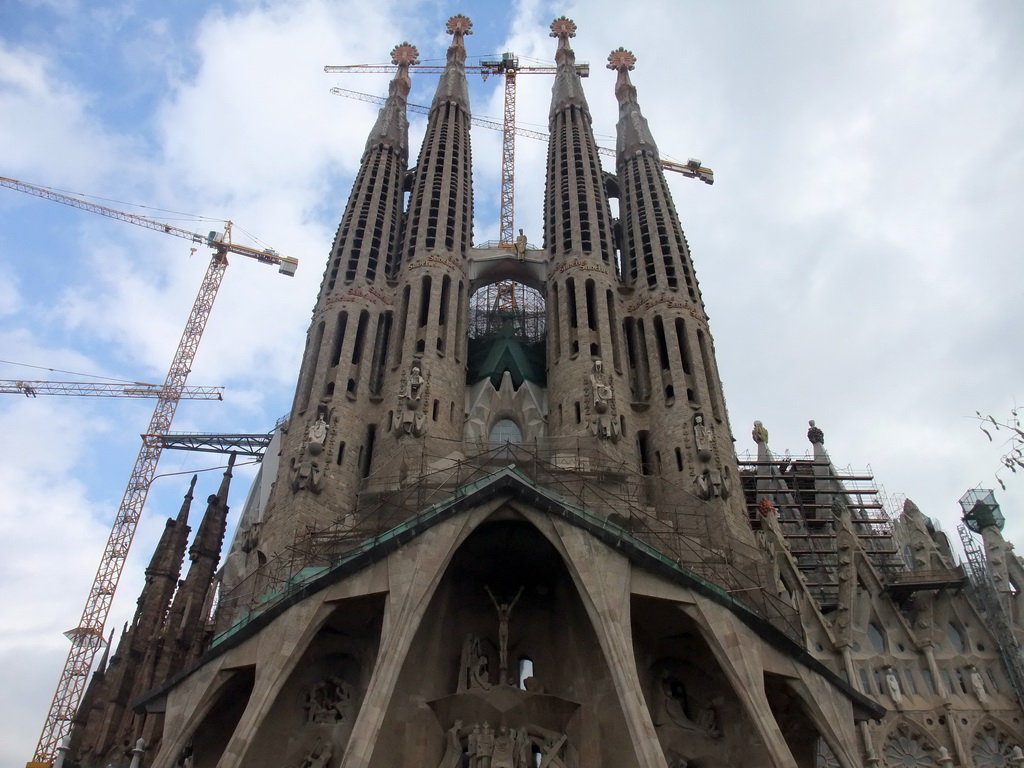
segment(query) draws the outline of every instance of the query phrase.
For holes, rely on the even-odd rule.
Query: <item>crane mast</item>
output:
[[[94,578],[78,625],[64,634],[72,643],[37,745],[31,765],[50,765],[63,739],[68,736],[85,690],[88,675],[97,652],[104,644],[104,627],[163,447],[160,437],[168,432],[179,402],[186,390],[186,382],[227,266],[227,253],[240,254],[265,264],[277,266],[282,274],[294,275],[298,261],[268,249],[261,251],[230,243],[230,221],[224,233],[212,232],[204,236],[167,224],[102,206],[48,189],[0,176],[0,185],[80,209],[207,245],[214,250],[163,385],[157,394],[157,401]]]
[[[35,762],[47,762],[52,760],[61,741],[70,733],[72,722],[82,698],[95,655],[102,646],[104,626],[162,451],[162,443],[152,438],[169,430],[199,344],[227,266],[224,250],[218,250],[211,259],[155,407],[88,595],[78,626],[65,633],[72,643],[36,749]]]

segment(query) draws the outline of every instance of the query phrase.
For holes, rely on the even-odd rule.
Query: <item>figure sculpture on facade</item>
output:
[[[988,703],[989,696],[985,687],[983,679],[977,667],[972,664],[968,669],[971,685],[973,690],[979,701],[984,705]]]
[[[318,494],[322,489],[323,481],[323,470],[317,460],[301,457],[299,461],[293,460],[291,488],[295,492],[306,490]]]
[[[708,461],[712,458],[711,445],[711,437],[710,430],[704,421],[704,417],[702,413],[698,413],[694,415],[694,435],[698,458],[702,461]]]
[[[499,684],[504,685],[508,683],[508,649],[509,619],[512,611],[523,591],[523,586],[520,587],[515,597],[509,603],[500,603],[494,596],[489,587],[485,585],[486,590],[498,613],[499,625]]]
[[[596,359],[589,377],[590,396],[594,414],[591,424],[591,433],[600,438],[616,440],[619,434],[619,424],[616,418],[613,387],[610,379],[604,370],[602,359]]]
[[[895,674],[894,670],[890,665],[885,668],[885,676],[886,686],[891,699],[897,705],[902,704],[902,694],[900,688],[899,682]]]
[[[462,764],[463,752],[461,744],[461,738],[462,720],[456,720],[452,727],[447,731],[446,738],[446,751],[438,768],[462,768]]]
[[[491,686],[488,677],[488,657],[482,653],[482,640],[476,635],[468,634],[464,639],[460,662],[460,676],[457,688],[458,693],[475,688],[489,690]]]
[[[308,431],[308,436],[307,449],[310,453],[315,455],[321,452],[326,444],[328,431],[328,426],[324,419],[323,414],[319,413],[315,422],[312,423]]]
[[[487,721],[485,721],[478,735],[477,739],[476,768],[490,768],[492,755],[494,750],[495,740],[494,733]]]
[[[425,432],[426,416],[421,407],[424,400],[427,383],[419,361],[415,361],[412,365],[410,371],[403,379],[400,388],[398,408],[394,418],[394,426],[397,438],[406,435],[420,436]]]
[[[519,234],[516,239],[514,246],[517,257],[519,261],[525,261],[527,246],[527,239],[523,232],[523,229],[519,228]]]

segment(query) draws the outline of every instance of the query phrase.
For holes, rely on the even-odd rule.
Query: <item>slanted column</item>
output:
[[[549,421],[548,435],[576,439],[590,454],[607,456],[609,460],[635,466],[639,460],[632,437],[623,439],[623,427],[628,421],[629,384],[623,363],[625,355],[618,320],[620,314],[610,209],[593,131],[591,117],[569,39],[575,36],[576,24],[562,16],[551,24],[551,36],[559,40],[555,56],[557,66],[549,115],[550,135],[548,153],[544,217],[545,249],[550,260],[547,294],[548,327],[558,334],[548,360],[549,413],[559,414]]]

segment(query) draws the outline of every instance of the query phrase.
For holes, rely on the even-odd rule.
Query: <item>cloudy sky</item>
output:
[[[1022,235],[1024,193],[1024,5],[1008,0],[887,0],[715,3],[678,0],[554,4],[538,0],[446,6],[433,0],[275,0],[151,5],[133,0],[8,0],[0,4],[0,175],[98,198],[97,202],[203,232],[234,220],[236,242],[273,248],[302,262],[293,280],[241,257],[232,260],[189,382],[227,387],[224,403],[183,402],[173,428],[180,431],[265,432],[288,409],[315,292],[376,107],[330,95],[330,86],[385,94],[387,75],[325,75],[324,64],[384,63],[393,45],[406,39],[418,46],[425,64],[445,57],[444,19],[458,11],[474,19],[469,60],[513,49],[525,63],[553,60],[548,23],[562,13],[576,19],[576,55],[594,66],[586,88],[599,140],[612,147],[616,112],[606,54],[621,44],[636,53],[639,98],[665,157],[697,157],[716,171],[714,187],[680,177],[670,179],[709,311],[738,449],[748,451],[754,418],[768,426],[773,451],[805,453],[807,419],[816,419],[837,464],[871,470],[889,497],[909,496],[955,537],[959,496],[970,487],[994,487],[1002,437],[990,444],[971,417],[976,410],[1003,418],[1024,396],[1018,331],[1024,326]],[[0,532],[0,764],[15,765],[30,758],[69,645],[60,633],[75,625],[153,406],[150,401],[6,397],[0,403],[0,482],[4,500]],[[65,371],[130,380],[162,382],[210,254],[185,242],[0,188],[0,378],[67,379]],[[162,520],[176,510],[191,471],[202,470],[198,498],[216,490],[219,457],[166,452],[108,626],[127,621]],[[477,243],[497,237],[500,135],[480,128],[474,134]],[[544,145],[523,138],[517,147],[517,225],[539,244]],[[550,87],[546,75],[519,78],[519,123],[544,130]],[[1010,540],[1024,540],[1024,481],[1006,473],[1007,491],[999,491]],[[472,79],[475,115],[501,115],[499,81]],[[429,103],[435,78],[414,75],[413,103]],[[251,467],[240,470],[233,504],[239,509]],[[413,145],[418,146],[424,123],[415,115]]]

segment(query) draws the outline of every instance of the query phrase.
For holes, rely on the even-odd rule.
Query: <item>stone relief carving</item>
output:
[[[535,748],[540,757],[539,765],[549,768],[576,768],[575,751],[568,744],[566,734],[533,724],[511,727],[503,722],[495,727],[487,721],[465,726],[460,718],[446,731],[444,756],[439,764],[440,768],[535,768]]]
[[[936,768],[941,765],[941,750],[929,742],[928,737],[909,721],[901,721],[891,732],[882,750],[885,766],[899,766],[909,768]]]
[[[304,708],[307,712],[307,722],[314,723],[326,723],[333,724],[342,721],[351,722],[353,718],[355,705],[352,687],[342,679],[332,676],[317,683],[307,694]]]
[[[306,439],[297,456],[292,458],[291,467],[291,485],[293,492],[307,490],[313,493],[319,493],[323,488],[324,471],[321,463],[329,433],[329,427],[324,418],[323,405],[318,410],[317,416],[307,429]]]
[[[533,684],[523,687],[509,676],[509,628],[512,612],[524,597],[525,588],[520,586],[515,593],[492,590],[488,584],[484,589],[498,615],[496,637],[483,638],[470,632],[463,637],[458,665],[458,679],[455,693],[426,703],[434,713],[441,730],[437,738],[445,740],[438,768],[578,768],[578,754],[566,734],[566,728],[580,706],[577,702],[547,692],[532,678]],[[498,649],[501,659],[498,681],[492,684],[488,678],[485,647]]]
[[[722,471],[713,467],[697,475],[694,481],[694,492],[700,498],[706,500],[717,498],[727,499],[730,495],[729,481],[730,474],[727,466]]]
[[[976,735],[975,742],[971,750],[975,765],[979,768],[1003,768],[1024,766],[1024,753],[1018,745],[1013,745],[1012,739],[991,721],[986,721],[980,730]]]
[[[407,373],[403,375],[399,389],[398,403],[394,418],[394,431],[398,439],[408,434],[417,437],[422,436],[426,430],[427,416],[423,405],[428,401],[429,391],[429,382],[424,373],[421,361],[415,360]]]
[[[600,358],[594,361],[593,369],[586,382],[587,392],[587,410],[590,417],[590,429],[591,433],[601,439],[618,440],[620,429],[616,411],[613,386],[611,379],[603,367],[603,362]]]
[[[648,699],[651,716],[661,747],[670,766],[686,766],[698,760],[701,765],[721,748],[722,732],[718,714],[724,700],[712,697],[711,680],[680,658],[667,658],[652,666]]]
[[[287,768],[327,768],[336,764],[343,753],[358,710],[358,690],[349,682],[335,674],[321,679],[307,688],[302,698],[303,724],[291,733],[287,749],[288,758],[284,763]]]
[[[698,413],[694,415],[694,425],[693,429],[698,459],[705,462],[709,461],[712,457],[712,435],[711,428],[705,424],[703,413]]]

